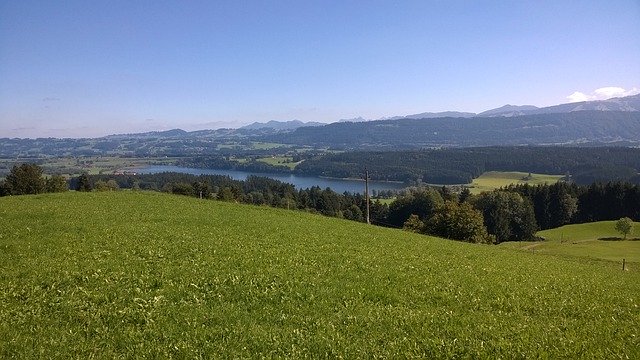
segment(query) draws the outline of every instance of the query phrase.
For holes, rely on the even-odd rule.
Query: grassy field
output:
[[[522,184],[527,183],[533,185],[548,183],[555,183],[563,177],[562,175],[531,174],[523,172],[501,172],[491,171],[483,173],[480,177],[473,180],[470,189],[471,193],[478,194],[485,191],[489,191],[513,184]]]
[[[293,170],[297,165],[301,163],[301,161],[296,162],[292,162],[293,157],[279,156],[269,156],[271,157],[266,157],[258,159],[258,161],[264,162],[271,165],[278,166],[283,166],[288,167],[288,168]]]
[[[597,260],[603,260],[621,266],[623,258],[626,261],[626,270],[640,272],[640,240],[615,241],[602,239],[620,238],[621,234],[614,229],[615,221],[603,221],[593,223],[568,225],[558,228],[541,231],[537,234],[547,240],[542,242],[512,243],[503,244],[506,246],[535,252]],[[640,238],[640,223],[634,223],[633,231],[627,238]]]
[[[123,192],[107,193],[71,193],[0,198],[0,358],[246,358],[250,357],[325,358],[640,358],[640,272],[623,272],[608,262],[593,262],[571,256],[549,256],[504,247],[461,243],[300,212],[233,204],[157,193]]]
[[[380,203],[389,205],[395,201],[397,199],[395,198],[371,198],[371,200],[372,202],[379,201]]]

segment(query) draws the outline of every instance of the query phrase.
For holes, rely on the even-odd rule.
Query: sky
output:
[[[507,104],[544,106],[640,93],[640,0],[552,0],[484,1],[480,0],[358,1],[277,1],[117,1],[62,1],[0,0],[0,137],[95,137],[104,135],[180,128],[187,130],[239,127],[256,121],[292,120],[328,122],[357,117],[370,119],[427,112],[454,111],[480,112]]]

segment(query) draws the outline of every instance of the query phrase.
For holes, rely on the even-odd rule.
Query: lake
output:
[[[363,180],[354,180],[314,177],[299,176],[291,174],[281,174],[261,173],[231,170],[205,169],[193,168],[174,166],[157,166],[153,165],[129,170],[141,174],[150,174],[166,172],[175,172],[196,175],[221,175],[228,176],[236,180],[246,180],[247,177],[252,175],[270,178],[294,185],[298,189],[305,189],[314,186],[318,186],[323,189],[328,187],[338,193],[348,192],[353,193],[364,193],[365,184]],[[373,181],[369,181],[369,191],[394,190],[403,189],[405,185],[400,183]]]

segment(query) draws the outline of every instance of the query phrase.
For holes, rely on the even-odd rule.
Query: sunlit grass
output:
[[[293,170],[296,166],[302,162],[303,161],[293,162],[292,163],[293,158],[292,157],[280,156],[272,156],[268,157],[264,157],[257,160],[271,165],[278,166],[283,166]]]
[[[638,358],[640,354],[640,272],[622,272],[610,266],[573,257],[547,256],[500,247],[467,244],[294,211],[248,206],[154,193],[152,192],[72,193],[0,198],[0,358],[31,358],[204,357],[227,358],[265,357],[312,358],[453,358],[537,358]]]
[[[591,223],[568,225],[538,232],[546,241],[534,242],[507,243],[502,246],[515,248],[545,254],[576,257],[588,259],[605,260],[610,263],[612,267],[619,268],[624,258],[627,265],[626,270],[640,272],[640,241],[636,240],[621,241],[622,235],[615,230],[615,221],[603,221]],[[631,239],[640,237],[640,223],[634,223],[634,230],[627,238]]]
[[[490,191],[513,184],[527,184],[534,185],[555,183],[563,177],[562,175],[531,174],[523,172],[503,172],[492,171],[484,173],[479,177],[473,180],[470,186],[470,190],[472,194],[478,194],[485,191]]]

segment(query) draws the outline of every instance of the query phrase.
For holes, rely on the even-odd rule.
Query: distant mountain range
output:
[[[75,156],[90,156],[102,154],[155,155],[191,155],[218,154],[217,145],[224,142],[253,141],[345,149],[392,149],[487,146],[500,145],[603,145],[640,146],[640,95],[605,100],[570,103],[540,108],[530,105],[518,106],[508,105],[477,114],[460,112],[423,113],[376,120],[366,120],[362,118],[348,119],[329,124],[315,122],[307,123],[298,120],[255,123],[236,129],[201,130],[188,132],[180,129],[131,134],[121,134],[92,139],[0,139],[0,157],[5,157],[73,154]]]
[[[277,121],[273,120],[265,123],[257,122],[241,127],[240,129],[257,130],[266,128],[276,130],[292,130],[304,126],[321,126],[326,125],[326,123],[314,122],[303,122],[299,120],[283,121]]]
[[[636,146],[640,144],[640,111],[575,110],[567,113],[544,113],[514,116],[494,116],[466,118],[451,118],[413,119],[409,118],[351,123],[334,123],[319,127],[302,127],[290,132],[265,136],[266,141],[286,144],[336,148],[345,150],[431,148],[448,147],[472,147],[506,145],[603,145]]]
[[[640,111],[640,94],[632,96],[602,100],[568,103],[552,106],[540,108],[531,105],[519,106],[506,105],[500,108],[486,111],[477,115],[480,117],[487,117],[500,116],[505,117],[540,114],[567,113],[578,111],[614,111],[631,112]]]
[[[527,115],[561,113],[568,113],[578,111],[620,111],[625,112],[636,111],[640,111],[640,94],[632,96],[602,100],[568,103],[546,107],[538,107],[531,105],[508,105],[478,113],[453,111],[439,112],[429,112],[400,116],[385,117],[378,119],[367,119],[360,117],[349,119],[340,119],[337,123],[351,122],[355,123],[362,122],[386,120],[415,119],[458,118],[491,117],[513,117]],[[266,123],[257,122],[240,128],[254,130],[266,128],[279,131],[286,130],[294,130],[300,127],[314,126],[322,126],[328,124],[317,122],[304,122],[297,120],[290,121],[270,121]]]

